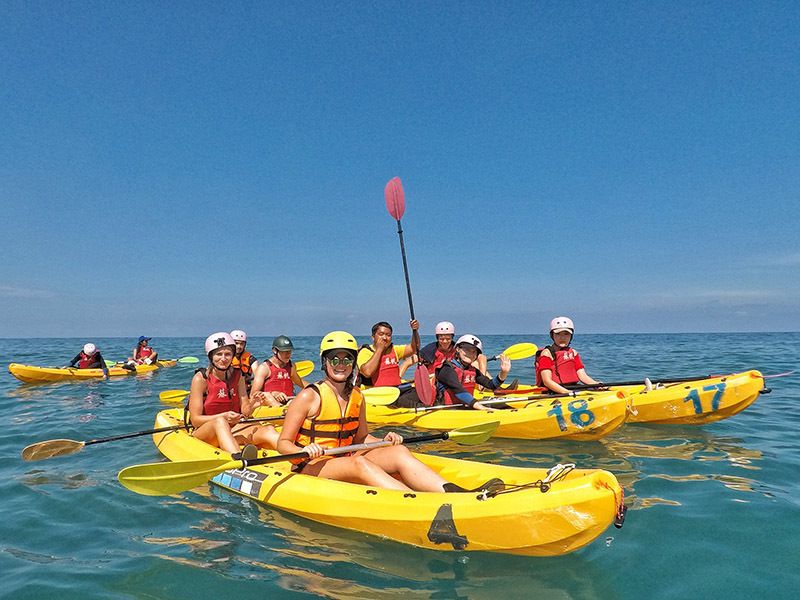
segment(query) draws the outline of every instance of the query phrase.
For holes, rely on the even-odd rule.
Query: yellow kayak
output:
[[[596,440],[612,432],[625,422],[629,397],[625,391],[613,392],[587,394],[577,398],[540,398],[529,400],[503,396],[503,401],[512,408],[498,408],[487,411],[464,408],[427,407],[416,409],[395,408],[367,404],[367,421],[377,425],[407,425],[430,430],[447,430],[495,420],[501,422],[493,436],[524,439],[542,439],[555,438],[579,440]]]
[[[635,385],[611,386],[610,390],[623,390],[629,394],[627,422],[638,423],[676,424],[686,425],[711,423],[737,414],[753,403],[765,387],[763,375],[758,371],[753,370],[745,372],[688,381],[660,382],[655,378],[651,383],[649,390],[644,383]],[[516,390],[515,394],[531,394],[544,391],[539,387],[524,387]],[[578,391],[579,398],[596,392]]]
[[[104,377],[102,369],[81,369],[70,367],[59,368],[55,367],[42,367],[13,363],[9,365],[9,372],[19,380],[25,382],[52,382],[73,379],[96,379]],[[161,367],[171,367],[176,365],[177,360],[159,360],[157,365],[135,365],[135,371],[118,366],[108,367],[108,377],[122,376],[145,373],[154,371]]]
[[[549,482],[542,489],[542,481],[548,479],[548,470],[500,466],[424,454],[414,455],[448,480],[465,488],[473,488],[493,477],[501,478],[506,486],[503,491],[486,494],[481,492],[455,493],[405,492],[365,486],[292,473],[288,463],[275,463],[225,471],[211,480],[218,485],[271,506],[315,521],[370,534],[420,547],[453,551],[488,551],[541,556],[566,554],[588,544],[603,533],[622,509],[623,491],[613,474],[602,470],[580,470],[561,465],[551,470]],[[226,453],[192,437],[182,429],[153,435],[158,450],[172,461],[226,458]],[[182,423],[183,415],[181,409],[168,409],[157,414],[155,429]],[[262,451],[261,456],[274,455],[273,451]]]

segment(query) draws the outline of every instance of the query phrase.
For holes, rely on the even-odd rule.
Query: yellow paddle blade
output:
[[[365,400],[369,403],[375,405],[388,405],[394,402],[399,396],[400,392],[398,388],[389,386],[381,386],[361,390]]]
[[[307,361],[300,361],[295,364],[296,369],[297,373],[300,377],[304,377],[309,374],[314,370],[314,363],[311,361],[305,360]]]
[[[121,470],[118,475],[119,482],[128,489],[140,494],[154,496],[176,494],[201,485],[217,474],[229,469],[237,468],[242,466],[242,462],[228,459],[208,459],[202,460],[146,464],[131,466]]]
[[[448,431],[448,438],[462,445],[478,445],[488,440],[498,428],[500,423],[498,420],[485,423],[472,425]]]
[[[503,353],[511,360],[517,360],[532,357],[537,352],[538,348],[535,344],[529,343],[518,343],[506,349]]]
[[[86,443],[67,439],[54,439],[30,445],[23,449],[22,454],[23,461],[34,461],[46,459],[54,457],[76,453],[84,447]]]
[[[183,399],[189,394],[189,391],[183,390],[167,390],[160,393],[159,396],[160,400],[167,403],[178,404],[182,403]]]

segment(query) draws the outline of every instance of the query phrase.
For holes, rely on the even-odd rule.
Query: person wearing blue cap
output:
[[[148,343],[151,339],[150,337],[140,336],[136,347],[133,352],[133,356],[128,361],[137,364],[156,364],[158,354],[150,347]]]

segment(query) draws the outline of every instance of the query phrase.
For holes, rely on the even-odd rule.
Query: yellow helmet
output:
[[[351,352],[356,355],[358,351],[358,346],[354,336],[344,331],[334,331],[325,335],[322,340],[320,346],[320,357],[322,358],[328,352],[334,350],[343,350]]]

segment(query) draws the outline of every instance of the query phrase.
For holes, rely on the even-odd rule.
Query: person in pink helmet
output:
[[[102,370],[104,379],[108,379],[108,371],[105,360],[97,348],[94,343],[86,343],[83,348],[70,362],[68,367],[75,367],[77,363],[77,368],[82,369],[89,369],[98,368]]]
[[[552,392],[562,394],[571,393],[566,386],[579,383],[595,385],[603,385],[588,375],[577,351],[570,346],[574,333],[574,325],[571,319],[562,316],[554,318],[550,324],[550,336],[553,343],[537,351],[535,358],[535,369],[537,385],[546,387]]]
[[[236,349],[233,361],[233,367],[241,371],[249,394],[254,376],[255,371],[259,365],[257,359],[248,351],[246,351],[247,337],[246,333],[241,330],[232,330],[230,334],[236,345]]]
[[[192,435],[231,454],[239,453],[240,444],[247,444],[244,458],[253,458],[258,446],[275,449],[278,437],[276,429],[271,425],[262,426],[256,423],[239,423],[244,418],[252,416],[253,411],[265,401],[260,398],[252,401],[248,396],[244,376],[233,364],[236,348],[234,338],[226,332],[218,332],[208,337],[205,343],[205,349],[209,359],[209,366],[197,370],[191,384],[188,406],[190,423],[194,428]]]
[[[482,353],[482,342],[476,335],[466,334],[457,339],[455,346],[455,357],[451,360],[446,360],[435,370],[436,386],[436,403],[450,405],[462,404],[475,409],[486,410],[490,408],[475,399],[473,395],[477,384],[491,390],[501,387],[510,371],[511,365],[510,359],[503,354],[500,355],[501,372],[496,377],[490,378],[477,370],[478,358]]]

